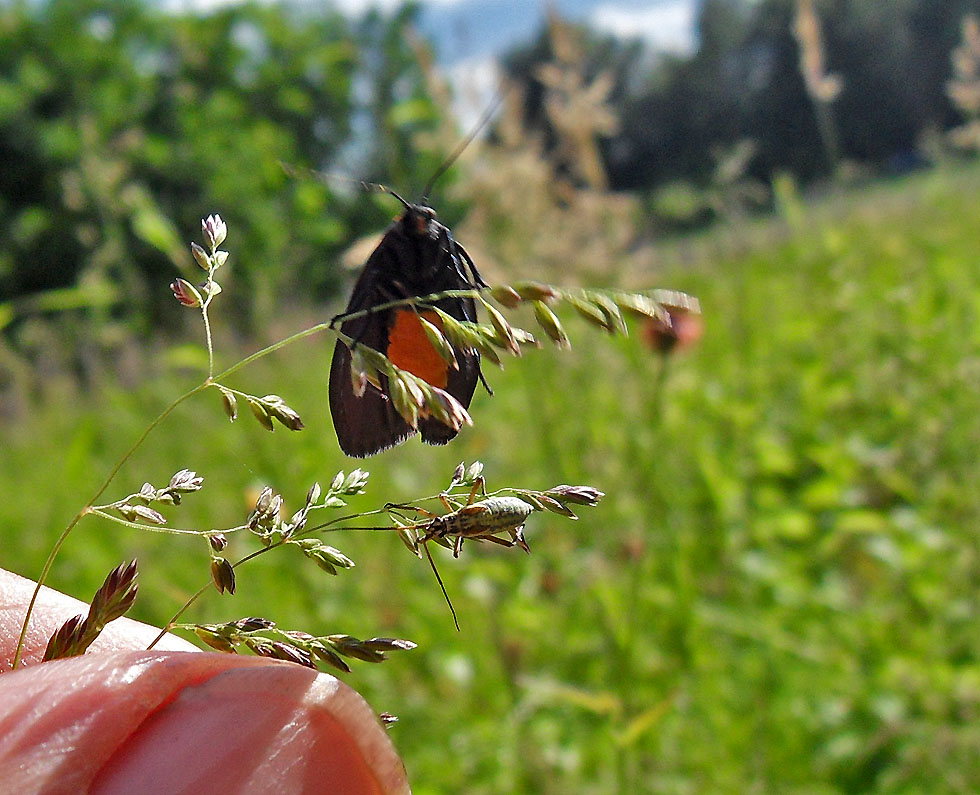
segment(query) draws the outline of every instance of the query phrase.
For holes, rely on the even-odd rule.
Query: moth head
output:
[[[417,204],[413,204],[408,206],[402,217],[402,224],[410,233],[422,236],[431,234],[431,224],[436,218],[436,213],[434,209],[425,205]]]

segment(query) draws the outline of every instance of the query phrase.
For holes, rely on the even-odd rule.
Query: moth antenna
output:
[[[288,176],[298,179],[312,179],[322,182],[336,181],[359,185],[368,191],[387,193],[393,196],[404,205],[406,209],[410,209],[410,203],[393,190],[383,184],[364,181],[337,174],[332,174],[303,166],[298,166],[279,160],[279,165]]]
[[[372,183],[363,181],[359,181],[361,186],[370,191],[373,190],[391,195],[404,205],[405,209],[410,209],[411,207],[410,203],[392,189],[380,183]]]
[[[296,179],[310,179],[325,182],[330,179],[337,179],[347,181],[354,181],[337,175],[332,175],[304,166],[298,166],[281,160],[277,162],[279,166],[289,177]]]
[[[509,90],[500,90],[471,130],[450,155],[446,158],[426,184],[423,194],[423,201],[427,202],[431,191],[438,180],[454,163],[491,119],[504,100]]]
[[[452,615],[458,633],[460,629],[457,616],[450,598],[435,564],[427,543],[421,544],[424,547],[429,563],[441,588]]]

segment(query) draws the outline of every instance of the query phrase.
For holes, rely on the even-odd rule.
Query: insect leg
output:
[[[385,504],[384,509],[400,527],[410,529],[416,533],[414,545],[417,553],[419,543],[423,544],[432,537],[432,525],[436,515],[423,509],[409,505],[390,503]],[[421,515],[427,518],[428,522],[419,522],[403,525],[399,523],[407,520],[403,512],[414,512],[417,516]]]
[[[475,480],[463,507],[467,507],[473,505],[477,493],[480,489],[486,497],[485,480],[482,476],[478,476]],[[463,535],[457,535],[453,548],[454,557],[459,557],[463,541]],[[444,493],[439,496],[447,510],[454,511],[453,507],[449,501],[448,496]]]
[[[400,290],[400,294],[391,291],[379,285],[375,285],[371,293],[355,304],[349,305],[344,312],[336,315],[330,320],[330,328],[333,328],[339,322],[343,323],[349,316],[368,310],[379,304],[398,300],[412,298],[411,293],[399,281],[393,284]],[[356,345],[360,340],[360,334],[354,341]]]
[[[489,288],[489,285],[485,282],[477,269],[473,260],[463,246],[453,239],[453,243],[466,263],[470,272],[471,279],[466,279],[478,287],[485,288]]]
[[[515,545],[520,547],[525,553],[530,554],[530,549],[524,537],[524,525],[519,526],[511,531],[512,540],[510,545],[513,546]]]
[[[490,535],[485,535],[477,537],[477,540],[484,540],[504,546],[511,547],[516,544],[511,540]]]
[[[407,511],[411,511],[428,518],[436,518],[438,515],[427,510],[419,507],[406,504],[389,503],[385,503],[384,510],[390,512],[393,510]]]
[[[478,476],[474,482],[465,502],[461,505],[457,504],[453,504],[451,495],[447,492],[442,492],[439,497],[443,504],[450,513],[454,512],[462,507],[468,506],[473,504],[477,491],[482,489],[483,497],[487,496],[485,485],[485,480],[482,476]]]
[[[423,544],[427,558],[438,582],[451,612],[457,631],[460,631],[458,620],[456,613],[444,584],[438,571],[435,563],[427,544]]]
[[[485,485],[485,479],[481,474],[475,479],[466,504],[469,505],[473,503],[477,491],[481,491],[484,498],[488,496]]]

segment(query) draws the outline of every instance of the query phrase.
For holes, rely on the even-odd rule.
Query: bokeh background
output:
[[[533,555],[470,543],[459,561],[441,555],[441,571],[461,618],[458,634],[430,570],[389,534],[347,532],[330,537],[358,566],[331,578],[288,550],[241,568],[236,596],[209,595],[189,618],[208,622],[262,614],[291,629],[412,638],[420,648],[345,676],[378,709],[401,717],[391,730],[417,793],[965,793],[980,790],[980,555],[980,411],[980,162],[980,3],[968,0],[724,0],[519,3],[485,0],[396,4],[204,4],[4,0],[0,19],[0,566],[35,577],[57,535],[149,421],[207,369],[199,317],[174,302],[167,285],[177,276],[200,280],[188,248],[209,212],[227,219],[229,260],[212,314],[219,367],[341,310],[357,266],[399,206],[390,197],[361,191],[357,180],[379,181],[413,198],[503,85],[499,111],[429,197],[492,284],[531,278],[563,285],[681,289],[700,297],[704,318],[667,351],[642,323],[616,339],[563,312],[572,350],[541,349],[487,371],[496,396],[478,392],[471,407],[476,424],[445,449],[410,443],[360,465],[372,473],[366,494],[350,501],[356,511],[439,492],[460,460],[483,460],[491,487],[592,484],[608,496],[576,522],[535,514],[527,532]],[[305,431],[269,433],[246,416],[230,426],[215,394],[184,403],[124,468],[106,498],[118,498],[187,466],[205,476],[205,488],[168,513],[176,525],[218,529],[242,522],[262,485],[273,485],[295,511],[311,483],[357,467],[337,447],[326,402],[331,339],[321,334],[238,372],[230,385],[256,394],[279,393],[304,417]],[[161,623],[208,577],[207,544],[85,520],[70,538],[52,571],[51,584],[87,600],[110,568],[135,555],[142,570],[136,618]],[[232,536],[231,556],[253,550],[254,540]]]

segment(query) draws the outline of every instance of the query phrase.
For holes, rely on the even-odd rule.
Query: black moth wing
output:
[[[357,312],[385,302],[455,289],[467,289],[484,285],[467,254],[455,243],[448,228],[434,220],[433,211],[412,204],[387,231],[367,262],[355,286],[345,314]],[[368,457],[400,443],[416,432],[397,413],[387,395],[387,379],[381,375],[381,391],[369,385],[362,396],[355,395],[351,378],[351,351],[338,339],[331,365],[329,388],[330,407],[336,433],[342,450],[350,457]],[[387,354],[389,332],[396,310],[386,310],[343,321],[340,330],[353,340]],[[448,369],[446,390],[468,408],[480,374],[480,358],[476,350],[455,350],[459,370]],[[418,429],[423,441],[430,444],[445,444],[456,436],[456,431],[432,418],[419,420]],[[476,320],[475,302],[469,298],[448,298],[435,303],[440,309],[458,320]]]
[[[396,411],[387,397],[369,384],[361,397],[355,395],[351,377],[351,352],[343,342],[338,339],[332,358],[329,381],[329,400],[334,426],[341,449],[349,456],[359,458],[366,457],[404,441],[414,432]],[[379,312],[341,323],[341,331],[360,343],[384,353],[387,343],[388,312]],[[370,275],[378,273],[376,259],[380,250],[380,245],[369,260],[357,284],[347,311],[352,312],[378,302],[372,301],[362,306],[356,303],[358,292],[365,292],[365,286],[372,287]],[[387,388],[386,378],[381,376],[382,387]]]

